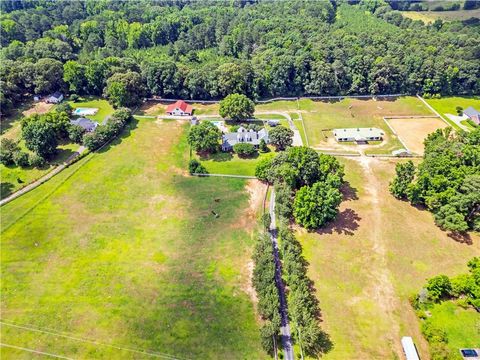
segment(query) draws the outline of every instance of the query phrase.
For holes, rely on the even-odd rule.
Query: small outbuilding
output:
[[[57,104],[61,102],[64,98],[63,94],[57,91],[49,96],[46,100],[47,103]]]
[[[403,149],[394,150],[392,151],[392,155],[398,157],[406,157],[411,155],[410,151],[402,148]]]
[[[73,125],[75,125],[81,127],[87,132],[94,132],[98,125],[98,123],[91,120],[87,118],[77,118],[79,119],[72,120],[69,122]]]
[[[198,118],[194,116],[194,117],[191,118],[191,122],[190,120],[192,126],[194,125],[198,125],[199,123],[199,122]]]
[[[333,132],[335,138],[337,142],[356,142],[358,143],[372,141],[379,141],[383,139],[384,134],[382,130],[377,128],[343,128],[341,129],[334,129]]]
[[[174,103],[169,105],[168,106],[166,112],[167,114],[175,116],[191,116],[193,112],[193,110],[192,106],[188,104],[184,101],[183,100],[179,100]]]
[[[267,123],[269,126],[274,127],[279,125],[280,124],[280,120],[275,120],[271,119],[273,120],[268,120]]]
[[[480,125],[480,112],[476,110],[476,109],[472,107],[469,107],[463,111],[464,116],[465,115],[475,123],[478,125]]]

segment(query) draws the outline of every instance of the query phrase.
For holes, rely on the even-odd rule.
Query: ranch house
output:
[[[472,107],[469,107],[463,111],[464,115],[465,115],[474,122],[478,125],[480,125],[480,112],[476,110],[476,109]]]
[[[46,99],[46,102],[49,103],[57,104],[61,102],[64,98],[63,94],[59,92],[55,92]]]
[[[370,141],[378,141],[383,139],[384,134],[382,130],[377,128],[343,128],[341,129],[334,129],[333,132],[335,138],[337,142],[355,142],[360,143]]]
[[[237,131],[238,132],[227,133],[222,136],[222,151],[231,151],[234,145],[238,143],[248,143],[252,144],[257,149],[262,139],[267,143],[269,142],[268,133],[264,128],[259,131],[258,132],[252,129],[248,130],[241,126]]]
[[[98,124],[98,123],[91,120],[87,118],[77,118],[79,119],[72,120],[69,122],[73,125],[74,125],[78,126],[82,128],[87,132],[92,132],[97,128]]]
[[[169,105],[166,110],[167,114],[177,116],[191,116],[193,112],[193,107],[182,100],[179,100],[174,103]]]

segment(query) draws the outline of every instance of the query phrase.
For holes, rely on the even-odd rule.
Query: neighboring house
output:
[[[91,120],[87,118],[77,118],[79,119],[72,120],[69,122],[73,125],[79,126],[83,128],[86,132],[92,132],[97,128],[98,124],[98,123]]]
[[[228,151],[232,150],[234,145],[238,143],[249,143],[253,145],[256,149],[260,143],[262,139],[267,143],[269,142],[268,133],[264,128],[259,131],[258,132],[252,129],[248,130],[241,126],[237,131],[238,132],[227,133],[222,136],[222,151]]]
[[[191,116],[193,112],[193,110],[192,106],[181,100],[179,100],[174,103],[169,105],[166,110],[167,114],[177,116]]]
[[[359,143],[363,142],[372,141],[378,141],[383,139],[384,134],[382,130],[377,128],[343,128],[341,129],[334,129],[333,132],[335,138],[337,142],[352,142],[354,141]]]
[[[480,112],[476,110],[476,109],[472,107],[469,107],[463,111],[463,114],[467,116],[470,119],[478,125],[480,125]]]
[[[59,92],[55,92],[55,93],[51,95],[47,98],[46,102],[49,103],[57,104],[61,102],[64,98],[63,94],[62,94]]]
[[[274,127],[279,125],[280,124],[280,120],[268,120],[267,123],[269,126]]]

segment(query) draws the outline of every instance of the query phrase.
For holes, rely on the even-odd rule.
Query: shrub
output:
[[[238,143],[233,146],[233,148],[234,152],[240,156],[238,157],[248,157],[253,156],[257,152],[254,146],[254,145],[247,143]]]
[[[76,94],[73,94],[70,96],[70,100],[74,102],[74,103],[80,100],[80,96]]]
[[[20,167],[26,167],[30,165],[29,162],[29,158],[28,154],[19,150],[13,154],[13,160],[16,165]]]
[[[2,138],[0,142],[0,163],[4,164],[5,165],[9,165],[14,164],[14,154],[19,150],[18,143],[18,142],[8,138]]]
[[[80,126],[75,125],[71,125],[68,129],[68,136],[71,141],[75,143],[81,144],[82,142],[83,136],[85,133],[86,132],[85,129]]]
[[[208,174],[208,172],[204,166],[197,160],[195,159],[193,159],[189,161],[189,173],[192,174]]]
[[[442,299],[446,298],[450,296],[452,292],[452,286],[449,278],[445,275],[439,275],[429,279],[426,288],[428,291],[429,297],[432,301],[436,302]]]
[[[457,106],[456,109],[456,113],[457,111],[458,116],[462,116],[463,114],[463,108],[461,106]]]
[[[259,145],[259,151],[263,153],[265,153],[269,151],[269,149],[264,139],[261,139]]]
[[[45,159],[41,157],[36,154],[30,154],[29,157],[29,165],[33,167],[39,168],[43,167],[46,163]]]

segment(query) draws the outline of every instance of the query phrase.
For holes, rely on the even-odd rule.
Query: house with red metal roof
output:
[[[179,100],[174,103],[169,105],[166,110],[167,114],[177,116],[191,116],[193,112],[193,110],[192,106],[188,104],[184,101],[183,100]]]

